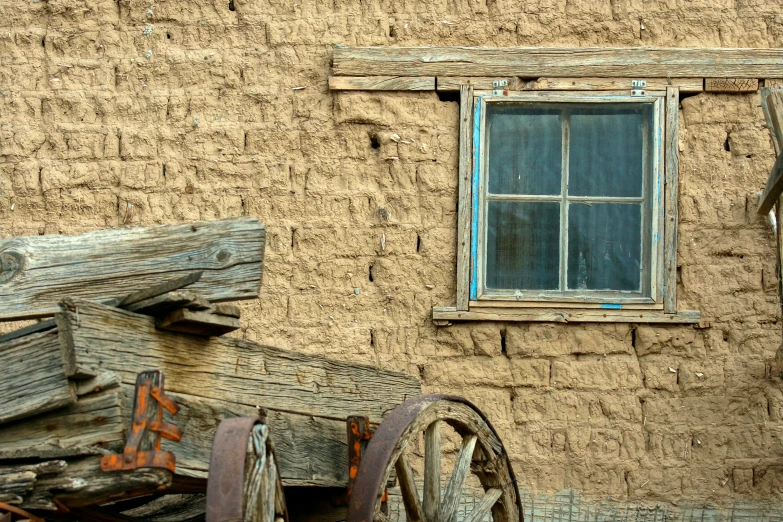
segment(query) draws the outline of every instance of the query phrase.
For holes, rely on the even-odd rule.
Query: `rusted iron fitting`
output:
[[[354,487],[356,478],[364,449],[371,438],[374,432],[370,425],[370,421],[368,417],[364,416],[349,416],[346,421],[347,425],[347,433],[349,468],[349,474],[346,495],[346,500],[349,499]]]
[[[106,455],[101,460],[101,468],[104,472],[136,469],[141,468],[160,468],[167,469],[173,473],[175,469],[175,456],[171,451],[161,451],[161,437],[176,442],[181,441],[182,433],[179,428],[163,421],[163,408],[174,415],[179,411],[179,407],[164,391],[164,374],[159,370],[150,370],[139,373],[136,380],[132,426],[123,453]]]

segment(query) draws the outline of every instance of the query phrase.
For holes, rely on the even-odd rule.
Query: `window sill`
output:
[[[700,311],[681,311],[674,313],[665,313],[661,310],[624,310],[620,309],[582,308],[509,308],[487,307],[472,307],[467,311],[459,311],[454,307],[434,307],[433,312],[433,319],[436,324],[447,324],[453,321],[495,321],[518,322],[556,322],[560,323],[583,322],[683,324],[693,324],[700,323]]]

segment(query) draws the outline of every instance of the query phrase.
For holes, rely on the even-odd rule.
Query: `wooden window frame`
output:
[[[433,318],[437,321],[461,320],[578,321],[613,322],[694,323],[701,319],[697,311],[678,312],[676,306],[676,249],[678,166],[678,140],[677,136],[679,97],[679,87],[670,86],[664,91],[647,91],[643,97],[631,97],[628,91],[575,90],[564,92],[538,91],[476,90],[470,85],[461,85],[460,90],[460,133],[457,284],[457,303],[455,307],[433,308]],[[480,217],[484,211],[482,191],[486,181],[484,147],[477,146],[485,137],[481,112],[483,105],[500,99],[525,101],[584,102],[594,103],[617,102],[627,103],[650,102],[656,104],[653,114],[653,162],[651,175],[655,177],[650,198],[654,241],[650,247],[650,297],[586,296],[491,296],[483,292],[480,283],[483,278],[483,240],[485,233]],[[479,212],[479,219],[474,219],[474,212]]]
[[[329,88],[333,90],[392,91],[460,91],[460,121],[459,194],[457,284],[457,306],[433,308],[433,319],[437,325],[456,320],[542,321],[563,322],[700,323],[699,311],[677,311],[676,302],[677,187],[677,112],[680,93],[717,92],[754,92],[762,86],[780,85],[783,78],[783,49],[663,48],[640,47],[622,48],[599,47],[561,48],[522,47],[503,48],[458,47],[347,47],[338,45],[334,47]],[[618,308],[606,308],[607,303],[584,303],[575,308],[573,303],[536,303],[496,301],[491,307],[485,301],[471,302],[469,296],[471,229],[470,202],[472,120],[471,102],[474,89],[492,89],[497,81],[506,82],[510,89],[534,92],[630,90],[632,80],[645,80],[649,90],[666,90],[664,224],[663,310],[652,308],[647,304],[625,304]]]
[[[585,303],[598,303],[616,306],[620,305],[643,304],[656,309],[663,309],[663,242],[657,239],[663,237],[663,222],[662,205],[663,177],[664,117],[665,91],[648,92],[643,96],[632,97],[628,92],[594,92],[574,91],[559,93],[512,92],[504,91],[474,91],[473,102],[474,125],[473,130],[473,167],[472,180],[470,300],[476,305],[496,301],[536,303],[540,306],[550,303],[572,303],[576,307]],[[491,103],[520,102],[599,104],[607,103],[622,104],[653,103],[652,123],[645,131],[652,143],[652,150],[646,150],[649,141],[645,140],[644,153],[651,161],[645,163],[643,175],[643,192],[639,198],[582,198],[591,201],[599,199],[609,202],[619,202],[635,199],[642,203],[650,222],[643,219],[640,225],[643,229],[650,227],[651,234],[642,233],[643,274],[638,292],[607,291],[603,292],[594,291],[585,293],[564,288],[567,271],[566,255],[564,251],[568,226],[561,214],[560,233],[560,289],[556,291],[522,291],[502,290],[492,291],[486,288],[486,264],[487,208],[489,199],[522,199],[534,201],[576,200],[577,196],[568,196],[564,186],[559,196],[500,197],[488,195],[488,135],[485,131],[486,109]],[[568,170],[564,162],[562,183],[567,183]],[[564,138],[564,152],[568,146]],[[568,207],[563,204],[561,212]]]

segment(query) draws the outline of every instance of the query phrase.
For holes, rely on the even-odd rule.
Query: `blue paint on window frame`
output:
[[[483,96],[479,96],[476,100],[474,108],[473,123],[473,165],[472,182],[471,243],[470,299],[474,301],[478,299],[477,291],[478,281],[477,264],[478,246],[477,242],[478,236],[479,200],[480,166],[480,140],[481,118],[484,102]]]

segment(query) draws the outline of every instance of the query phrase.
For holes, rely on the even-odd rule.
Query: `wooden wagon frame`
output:
[[[408,521],[455,522],[467,475],[474,474],[484,491],[474,499],[474,509],[461,518],[478,522],[486,517],[509,522],[521,519],[520,499],[505,449],[485,415],[462,397],[422,394],[418,380],[405,374],[263,345],[223,334],[240,328],[240,308],[225,302],[256,298],[260,289],[265,239],[265,227],[252,218],[238,218],[205,223],[93,232],[74,237],[48,236],[0,240],[0,320],[36,319],[40,321],[0,337],[0,520],[46,519],[122,521],[163,519],[225,521],[347,520],[354,522],[387,519],[387,487],[396,485]],[[449,425],[458,436],[458,452],[450,481],[441,484],[441,426]],[[418,456],[423,480],[416,481],[408,449],[422,433],[424,442]]]

